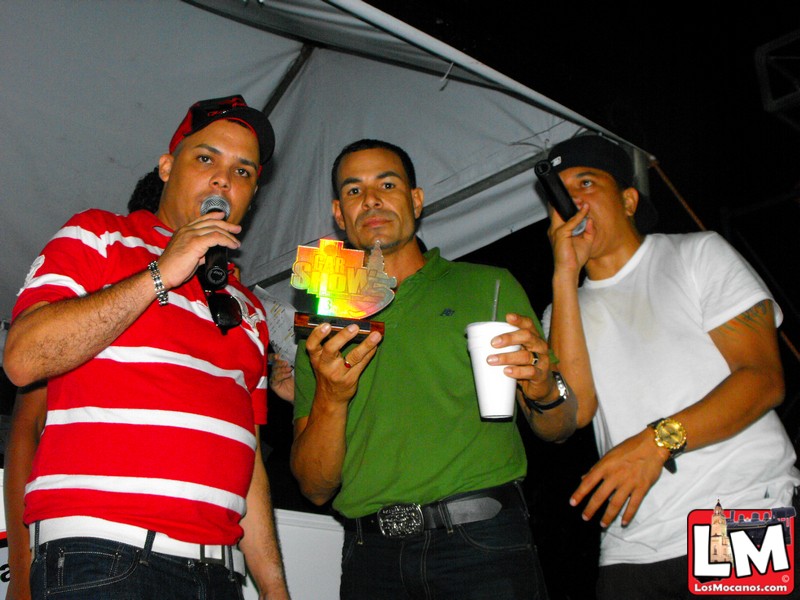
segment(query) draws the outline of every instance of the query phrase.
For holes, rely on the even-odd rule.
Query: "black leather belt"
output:
[[[454,495],[433,503],[422,505],[411,503],[389,505],[370,515],[353,519],[345,518],[343,523],[345,530],[367,532],[377,532],[388,538],[402,538],[429,530],[441,528],[450,528],[455,525],[481,521],[493,518],[504,508],[511,506],[524,506],[522,491],[517,482],[511,482],[503,485]]]

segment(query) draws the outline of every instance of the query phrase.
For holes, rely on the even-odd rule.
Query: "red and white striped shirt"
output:
[[[119,338],[88,362],[48,382],[47,419],[26,491],[25,522],[76,515],[90,516],[158,531],[181,541],[208,544],[234,544],[242,536],[239,522],[245,510],[245,499],[252,475],[256,425],[266,423],[266,358],[268,335],[263,307],[254,295],[231,276],[226,291],[242,305],[243,322],[223,335],[213,322],[204,293],[195,276],[188,283],[169,291],[169,305],[161,306],[155,301]],[[137,211],[126,217],[95,209],[76,214],[50,241],[32,266],[14,309],[14,317],[33,304],[84,296],[140,272],[161,255],[172,233],[149,211]]]

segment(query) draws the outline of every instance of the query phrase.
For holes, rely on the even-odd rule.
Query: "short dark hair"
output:
[[[331,173],[331,179],[334,198],[339,198],[338,179],[338,171],[340,164],[344,157],[352,153],[364,150],[377,149],[383,149],[391,152],[398,156],[400,159],[412,190],[417,187],[415,169],[410,157],[407,152],[398,146],[381,140],[365,138],[349,144],[342,149],[334,161]]]

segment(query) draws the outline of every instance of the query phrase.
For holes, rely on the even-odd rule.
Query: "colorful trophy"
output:
[[[344,241],[321,239],[317,248],[298,245],[297,257],[292,269],[290,284],[295,288],[316,296],[318,300],[316,314],[296,312],[294,319],[295,335],[306,337],[315,326],[329,322],[334,333],[353,323],[359,325],[359,333],[354,340],[361,341],[372,331],[384,332],[384,322],[364,320],[387,306],[394,298],[396,279],[384,273],[384,262],[379,241],[371,251],[365,266],[364,261],[364,251],[344,248]]]

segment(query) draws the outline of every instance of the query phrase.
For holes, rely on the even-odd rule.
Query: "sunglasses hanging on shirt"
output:
[[[206,297],[213,321],[220,330],[223,335],[226,335],[229,329],[236,327],[242,322],[242,311],[240,303],[232,296],[228,293],[223,291],[216,291],[210,292],[206,291]]]

